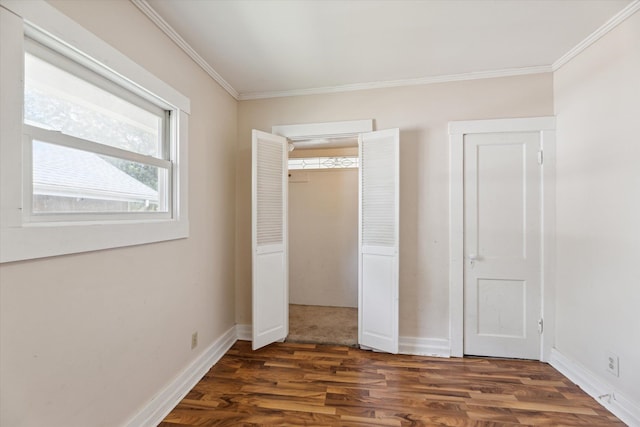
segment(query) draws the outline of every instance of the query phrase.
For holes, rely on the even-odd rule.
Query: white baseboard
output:
[[[567,357],[554,348],[551,351],[549,363],[552,366],[568,378],[615,415],[631,427],[640,427],[640,405],[632,401],[616,390],[609,382],[595,374],[583,366]]]
[[[449,340],[437,338],[399,337],[399,353],[403,354],[442,357],[450,357],[450,351]],[[237,336],[239,340],[250,341],[252,340],[252,326],[247,324],[241,324],[235,326],[238,332]]]
[[[451,351],[450,344],[448,339],[434,338],[408,337],[399,337],[399,352],[402,354],[417,355],[439,357],[451,357]]]
[[[177,377],[161,391],[136,415],[125,424],[128,427],[145,427],[158,425],[164,418],[187,394],[200,380],[209,370],[231,347],[237,341],[237,336],[236,325],[227,331],[212,344]]]
[[[238,340],[247,341],[252,341],[252,325],[244,324],[237,324],[236,327],[237,334],[237,338]]]
[[[128,427],[145,427],[159,424],[162,420],[184,397],[206,373],[231,347],[238,340],[245,340],[250,341],[252,337],[252,326],[244,324],[232,327],[220,337],[195,360],[173,381],[153,398],[142,410],[125,424]],[[555,368],[623,421],[632,427],[640,427],[640,406],[617,391],[605,380],[599,377],[578,363],[568,358],[554,348],[551,351],[549,363]],[[404,354],[443,357],[450,357],[450,340],[437,338],[399,337],[399,353]]]

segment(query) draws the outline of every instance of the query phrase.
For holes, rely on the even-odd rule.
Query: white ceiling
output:
[[[569,52],[626,8],[637,10],[639,0],[296,0],[132,0],[235,96],[240,99],[407,84],[479,76],[519,74],[548,71]]]

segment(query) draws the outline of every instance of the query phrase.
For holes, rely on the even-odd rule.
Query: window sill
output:
[[[3,95],[0,99],[0,174],[0,263],[10,262],[139,245],[187,238],[189,234],[188,209],[188,119],[190,108],[189,99],[56,9],[45,1],[0,0],[1,37],[0,62],[0,86]],[[25,30],[33,38],[55,34],[55,39],[81,53],[72,58],[93,71],[103,70],[107,63],[109,71],[125,80],[126,88],[148,100],[161,99],[173,113],[176,143],[171,149],[171,159],[176,163],[172,168],[173,178],[172,195],[173,205],[166,217],[100,219],[84,216],[85,221],[78,221],[74,218],[58,222],[42,217],[27,218],[23,194],[29,194],[33,189],[25,189],[23,183],[26,169],[23,148],[23,127],[22,108],[15,108],[23,105],[23,67]]]
[[[60,223],[32,224],[15,227],[3,227],[0,234],[0,263],[40,258],[137,245],[187,238],[189,233],[189,225],[187,220],[153,220],[119,222],[115,224],[91,222],[85,223]]]

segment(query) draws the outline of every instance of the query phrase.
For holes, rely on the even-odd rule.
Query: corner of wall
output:
[[[162,390],[133,417],[126,423],[126,427],[142,427],[154,425],[158,425],[164,418],[187,394],[202,378],[222,357],[231,347],[237,340],[238,333],[235,326],[228,330],[216,340],[204,351],[172,381]]]
[[[610,411],[624,422],[631,426],[640,426],[640,407],[624,395],[616,390],[610,383],[592,372],[577,362],[566,356],[554,348],[551,352],[549,363],[552,366],[568,378],[582,389],[599,403]]]

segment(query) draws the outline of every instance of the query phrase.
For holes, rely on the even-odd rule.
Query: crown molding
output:
[[[601,38],[640,9],[640,0],[634,0],[595,31],[552,64],[547,65],[456,74],[387,81],[381,81],[292,90],[249,92],[239,93],[198,54],[150,5],[147,0],[129,0],[137,7],[153,22],[208,74],[217,82],[235,99],[240,101],[283,97],[325,94],[344,92],[430,84],[503,77],[555,72],[577,55]]]
[[[413,86],[429,84],[482,79],[515,76],[531,74],[547,73],[552,71],[551,66],[537,66],[530,67],[463,73],[459,74],[424,77],[420,78],[350,84],[334,86],[294,90],[274,91],[241,93],[238,100],[249,100],[270,98],[323,94],[385,88]]]
[[[173,41],[195,62],[211,77],[219,84],[235,99],[239,100],[239,93],[219,74],[172,28],[149,4],[146,0],[129,0],[140,10],[161,30]]]
[[[640,0],[634,0],[586,38],[553,63],[551,67],[554,72],[556,71],[587,48],[600,39],[640,9]]]

